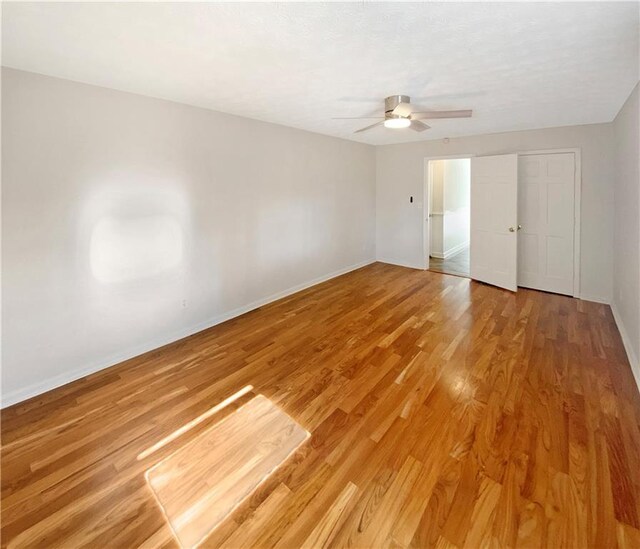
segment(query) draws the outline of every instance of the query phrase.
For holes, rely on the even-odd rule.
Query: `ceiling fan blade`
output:
[[[432,111],[416,112],[412,113],[411,118],[412,120],[431,119],[458,118],[467,118],[472,116],[472,110],[454,110],[452,111]]]
[[[381,116],[363,116],[361,117],[333,117],[330,119],[337,120],[346,120],[365,119],[382,119],[385,117]]]
[[[420,132],[430,129],[430,128],[431,127],[424,123],[417,120],[412,120],[411,122],[410,129]]]
[[[384,124],[384,120],[382,120],[380,121],[375,123],[371,125],[360,129],[355,131],[354,133],[358,133],[366,131],[371,129],[377,126],[382,125]]]
[[[392,114],[395,115],[405,117],[410,116],[413,110],[413,106],[409,103],[400,103],[393,109]]]

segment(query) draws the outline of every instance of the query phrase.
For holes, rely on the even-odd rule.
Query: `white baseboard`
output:
[[[23,401],[82,378],[168,344],[189,336],[268,304],[318,284],[368,265],[374,263],[376,259],[369,259],[300,284],[224,313],[206,321],[173,333],[169,336],[142,344],[126,351],[112,355],[87,366],[28,386],[2,395],[1,409]]]
[[[447,259],[457,254],[469,246],[470,243],[468,241],[453,247],[443,252],[444,253],[431,252],[430,255],[435,258],[442,259]]]
[[[574,296],[581,300],[593,302],[602,304],[611,305],[611,300],[606,298],[604,298],[597,296],[591,296],[582,294],[578,296]]]
[[[377,261],[382,263],[394,265],[408,268],[421,270],[425,270],[425,266],[419,266],[412,264],[399,260],[377,257]]]
[[[634,377],[639,390],[640,392],[640,364],[633,348],[632,347],[628,334],[615,303],[612,303],[610,306],[617,326],[621,336],[623,343],[631,368]]]
[[[447,259],[457,254],[466,248],[469,247],[470,243],[471,242],[467,241],[451,248],[449,250],[445,250],[444,255],[444,259]]]

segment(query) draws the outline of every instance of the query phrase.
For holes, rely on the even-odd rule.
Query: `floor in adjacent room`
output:
[[[446,274],[469,277],[470,275],[470,254],[469,247],[467,246],[456,254],[445,259],[430,257],[429,260],[429,270]]]
[[[523,289],[514,294],[465,279],[376,263],[266,306],[228,322],[3,411],[2,492],[2,546],[179,547],[169,523],[188,541],[216,527],[202,545],[208,547],[392,546],[397,547],[638,547],[640,543],[640,398],[609,306]],[[231,514],[212,524],[202,506],[223,494]],[[225,448],[241,467],[214,481],[214,462]],[[209,469],[196,504],[183,482],[197,482],[199,466]],[[242,473],[256,466],[255,490],[244,500],[242,494],[253,488]],[[272,426],[266,430],[252,423],[256,417]],[[255,442],[257,430],[272,438]],[[253,429],[252,442],[242,437]]]

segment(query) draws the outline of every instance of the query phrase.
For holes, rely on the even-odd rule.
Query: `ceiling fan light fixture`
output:
[[[387,128],[394,129],[404,129],[408,128],[413,131],[420,132],[430,129],[430,126],[421,120],[452,118],[468,118],[472,116],[472,110],[431,111],[421,110],[410,103],[410,97],[403,95],[390,96],[385,98],[385,105],[384,116],[377,117],[367,116],[354,118],[375,118],[379,120],[375,123],[359,129],[355,130],[354,133],[360,133],[368,131],[383,125]],[[349,117],[346,119],[352,119],[355,117]]]
[[[384,121],[384,127],[392,129],[400,129],[409,127],[412,121],[407,118],[389,118]]]

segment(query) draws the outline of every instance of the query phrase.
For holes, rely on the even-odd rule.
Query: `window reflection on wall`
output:
[[[177,220],[169,215],[120,216],[110,215],[104,217],[97,222],[92,232],[90,246],[90,256],[91,270],[96,279],[105,283],[114,283],[156,276],[176,267],[181,263],[183,252],[183,242],[181,226]]]

